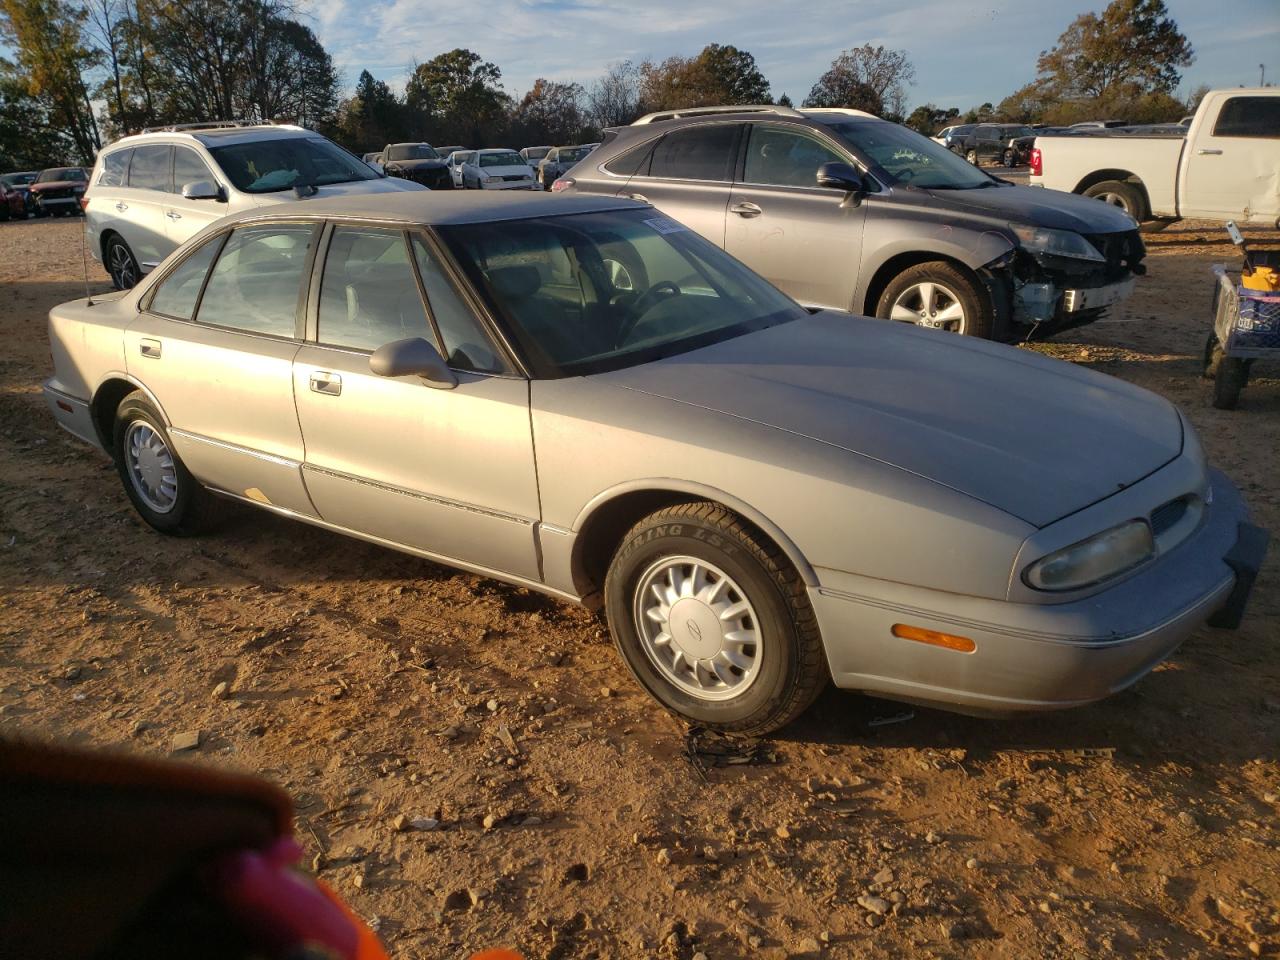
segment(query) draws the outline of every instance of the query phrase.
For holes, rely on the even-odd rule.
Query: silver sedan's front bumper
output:
[[[1212,480],[1214,497],[1203,524],[1196,533],[1144,571],[1083,600],[1059,604],[1028,604],[970,598],[858,578],[841,578],[839,590],[825,586],[810,590],[836,685],[888,697],[982,715],[1067,708],[1097,701],[1136,682],[1169,656],[1213,615],[1229,605],[1239,612],[1267,537],[1246,523],[1246,508],[1229,479],[1215,471]],[[893,625],[904,624],[973,640],[974,651],[965,653],[893,636]],[[1250,543],[1244,553],[1237,544]]]

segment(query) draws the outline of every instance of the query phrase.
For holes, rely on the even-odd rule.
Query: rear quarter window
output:
[[[96,185],[120,187],[125,185],[130,159],[132,155],[132,149],[123,149],[103,155],[101,170]]]

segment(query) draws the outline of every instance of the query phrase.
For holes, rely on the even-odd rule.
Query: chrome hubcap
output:
[[[635,594],[634,614],[637,631],[646,655],[663,677],[685,692],[703,700],[722,701],[741,695],[758,677],[763,646],[759,623],[753,608],[740,587],[718,567],[703,560],[686,556],[660,558],[641,575]]]
[[[137,282],[136,269],[131,255],[127,248],[119,244],[115,244],[111,248],[109,271],[121,289],[129,289]]]
[[[176,462],[163,437],[147,421],[137,420],[128,426],[125,437],[125,455],[128,474],[135,491],[147,506],[158,513],[167,513],[175,506],[177,493],[177,477]]]
[[[950,288],[933,281],[923,281],[904,290],[893,303],[890,316],[894,320],[963,334],[966,325],[964,310],[958,297]]]
[[[1110,205],[1116,206],[1126,212],[1130,212],[1125,198],[1120,194],[1109,192],[1095,195],[1095,198],[1100,200]]]

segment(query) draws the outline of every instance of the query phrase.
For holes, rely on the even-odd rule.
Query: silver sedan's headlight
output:
[[[1029,566],[1023,574],[1024,581],[1034,589],[1049,591],[1064,591],[1078,589],[1096,584],[1134,568],[1152,557],[1156,551],[1150,525],[1144,520],[1132,520],[1048,555]]]
[[[1010,228],[1017,238],[1023,249],[1034,255],[1045,255],[1101,262],[1105,262],[1105,257],[1080,234],[1069,231],[1026,225],[1010,224]]]

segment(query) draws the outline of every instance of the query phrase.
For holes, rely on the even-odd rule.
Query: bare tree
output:
[[[639,116],[640,104],[640,70],[630,61],[624,61],[610,66],[604,75],[593,84],[586,96],[587,112],[591,120],[602,129],[631,123]]]
[[[852,107],[901,117],[906,109],[906,87],[915,82],[915,70],[904,51],[866,44],[842,52],[813,87],[805,104],[812,107]]]

